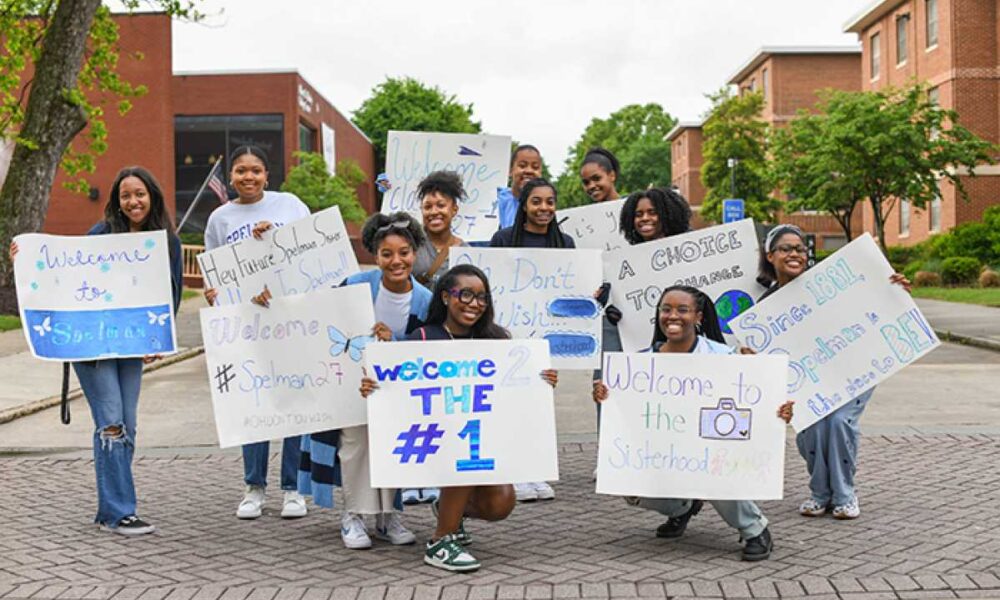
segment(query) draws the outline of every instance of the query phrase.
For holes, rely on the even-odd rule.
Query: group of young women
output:
[[[424,551],[424,562],[449,571],[472,571],[481,565],[467,550],[472,540],[464,519],[501,520],[511,513],[516,501],[554,499],[553,487],[544,482],[399,491],[371,487],[366,425],[284,439],[281,460],[282,518],[298,518],[307,515],[306,494],[317,506],[333,508],[335,485],[343,489],[342,541],[348,549],[371,548],[373,537],[395,544],[413,544],[417,539],[400,518],[404,502],[430,502],[438,524]],[[467,244],[452,232],[451,223],[466,192],[457,174],[440,171],[429,174],[418,186],[423,223],[404,213],[372,215],[362,229],[362,244],[375,257],[376,267],[348,277],[341,285],[368,285],[376,319],[372,334],[382,341],[480,339],[507,339],[511,334],[495,323],[490,284],[482,270],[467,264],[449,268],[450,248]],[[115,359],[73,363],[95,420],[94,448],[98,498],[97,524],[128,536],[152,532],[154,527],[136,515],[135,491],[131,471],[142,359]],[[859,435],[858,420],[872,392],[866,392],[797,436],[797,445],[810,473],[810,497],[799,507],[802,515],[853,519],[861,514],[854,485]],[[262,149],[243,145],[230,156],[230,182],[239,197],[212,212],[204,235],[207,251],[245,238],[259,238],[265,231],[309,215],[307,207],[294,195],[267,190],[268,160]],[[573,239],[559,230],[556,187],[540,178],[542,161],[538,148],[523,144],[511,157],[511,186],[497,193],[501,227],[489,243],[495,247],[574,248]],[[751,351],[726,346],[711,298],[696,288],[676,285],[665,287],[657,304],[649,352],[724,354]],[[125,168],[115,181],[103,220],[89,234],[165,229],[168,233],[176,311],[182,282],[180,250],[157,182],[145,169]],[[621,212],[620,231],[629,244],[639,244],[690,231],[691,209],[674,189],[651,188],[628,195]],[[805,234],[793,225],[780,225],[770,231],[761,251],[760,279],[768,288],[762,301],[806,271]],[[768,558],[772,543],[767,520],[752,501],[710,501],[726,522],[740,531],[745,561]],[[243,446],[245,494],[235,513],[242,519],[260,518],[265,499],[269,443]],[[579,173],[584,190],[595,202],[617,199],[620,167],[612,153],[598,147],[587,154]],[[669,519],[655,530],[658,537],[678,538],[704,504],[700,499],[626,498],[627,504],[661,512]],[[605,308],[604,350],[621,350],[616,326],[623,314],[608,303],[610,284],[604,284],[594,295]],[[609,395],[597,372],[594,377],[593,398],[598,407]],[[558,373],[549,369],[538,374],[553,387],[558,383]],[[378,385],[365,377],[359,391],[366,398]],[[271,295],[266,288],[251,300],[266,307]],[[788,401],[777,415],[788,422],[794,410]],[[213,305],[218,291],[208,288],[204,297]],[[908,288],[909,282],[899,274],[891,280]]]

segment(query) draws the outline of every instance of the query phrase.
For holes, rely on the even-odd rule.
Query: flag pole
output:
[[[202,193],[210,180],[214,174],[216,169],[222,160],[223,156],[221,153],[199,189],[191,204],[188,208],[176,229],[177,232],[180,233],[185,223],[200,199]]]

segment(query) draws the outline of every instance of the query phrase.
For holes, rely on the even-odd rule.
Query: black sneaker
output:
[[[682,536],[688,524],[689,520],[699,512],[703,506],[703,501],[699,500],[693,500],[691,506],[687,512],[677,517],[671,517],[668,521],[661,525],[656,530],[656,536],[662,538],[677,538]]]
[[[157,529],[153,526],[133,514],[122,519],[115,528],[110,530],[114,532],[126,536],[135,536],[153,533]]]
[[[747,540],[742,551],[742,560],[747,561],[760,561],[768,558],[773,548],[772,540],[768,528],[765,528],[760,535]]]

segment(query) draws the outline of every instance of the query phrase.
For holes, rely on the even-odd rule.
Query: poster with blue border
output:
[[[74,361],[172,354],[177,350],[167,238],[164,231],[91,236],[60,236],[44,234],[24,234],[14,238],[19,248],[14,263],[17,293],[23,330],[31,352],[37,358],[56,361]]]

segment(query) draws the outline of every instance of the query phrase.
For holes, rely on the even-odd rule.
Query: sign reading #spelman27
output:
[[[93,236],[58,236],[43,234],[26,234],[15,237],[19,250],[14,262],[16,285],[22,323],[32,354],[41,359],[71,361],[176,353],[175,330],[172,309],[172,292],[166,232],[157,231]]]

